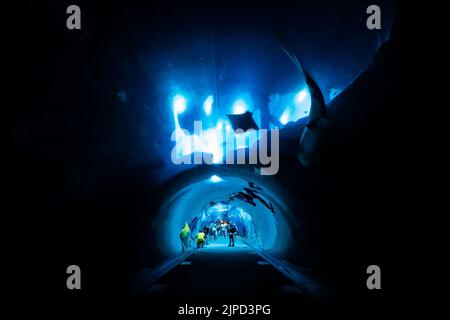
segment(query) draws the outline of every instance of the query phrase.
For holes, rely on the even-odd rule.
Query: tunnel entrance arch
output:
[[[231,221],[237,225],[239,235],[252,245],[260,249],[269,250],[275,253],[282,254],[293,244],[292,239],[295,222],[292,218],[287,206],[283,199],[283,195],[276,183],[268,177],[262,177],[245,170],[206,170],[201,172],[186,174],[163,201],[153,227],[158,240],[158,247],[162,254],[167,256],[181,253],[180,231],[187,222],[193,235],[204,226],[218,220]]]

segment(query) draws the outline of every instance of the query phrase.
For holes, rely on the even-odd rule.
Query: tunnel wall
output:
[[[254,175],[246,175],[239,171],[226,171],[224,172],[216,172],[215,175],[220,177],[221,181],[217,182],[211,182],[211,173],[207,172],[194,177],[187,178],[180,184],[175,187],[170,195],[162,204],[158,217],[153,224],[152,229],[157,236],[159,250],[166,256],[181,253],[181,247],[179,234],[182,227],[196,216],[200,217],[204,208],[212,201],[218,202],[227,200],[230,194],[241,191],[247,186],[250,181],[262,188],[260,194],[273,205],[274,212],[255,199],[256,206],[241,200],[232,200],[233,206],[241,208],[251,216],[256,237],[248,241],[259,248],[279,253],[283,253],[291,245],[292,229],[290,225],[289,212],[281,197],[279,190]]]

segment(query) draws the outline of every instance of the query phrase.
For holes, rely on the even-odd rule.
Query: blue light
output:
[[[211,94],[210,97],[209,95],[205,101],[204,100],[203,108],[207,116],[209,116],[210,115],[212,111],[212,107],[214,99],[214,98]]]
[[[223,148],[222,150],[223,137],[220,129],[212,128],[205,131],[202,136],[203,140],[203,145],[197,151],[205,152],[213,155],[213,163],[218,163],[222,160],[223,156]]]
[[[173,99],[173,111],[175,115],[175,116],[180,114],[187,110],[187,105],[186,103],[187,101],[185,97],[180,95],[176,95]]]
[[[257,109],[253,112],[253,118],[258,127],[261,128],[261,112],[259,108]]]
[[[289,110],[286,109],[280,117],[279,120],[284,126],[289,120]]]
[[[295,94],[290,96],[289,100],[284,99],[282,103],[286,103],[287,105],[283,110],[280,116],[279,115],[279,120],[282,125],[286,125],[289,122],[294,122],[309,115],[310,107],[311,103],[311,99],[308,88],[303,88]]]
[[[238,100],[234,102],[233,107],[233,114],[242,114],[246,112],[248,108],[247,104],[242,100]]]
[[[232,130],[228,121],[220,118],[215,126],[202,131],[199,135],[195,134],[190,134],[189,132],[181,130],[179,125],[177,116],[175,114],[175,121],[178,137],[176,144],[177,150],[180,150],[176,155],[178,159],[194,152],[198,152],[210,154],[212,155],[212,163],[216,164],[222,161],[224,153],[224,146],[225,132]]]
[[[236,133],[235,142],[235,149],[249,148],[253,146],[258,140],[258,131],[252,130],[241,133]]]
[[[308,94],[308,92],[306,88],[302,89],[295,97],[295,102],[298,104],[302,103],[304,101]]]
[[[209,182],[216,183],[223,181],[223,179],[216,175],[212,175],[214,176],[211,176],[209,180],[211,181]]]

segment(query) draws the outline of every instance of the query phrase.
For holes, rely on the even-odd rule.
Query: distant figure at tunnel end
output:
[[[234,247],[235,245],[235,237],[237,233],[237,228],[235,224],[233,224],[229,223],[228,226],[229,244],[230,247]]]

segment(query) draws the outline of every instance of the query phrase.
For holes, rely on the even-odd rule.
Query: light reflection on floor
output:
[[[251,249],[238,238],[235,241],[235,246],[230,248],[229,243],[229,239],[227,238],[219,238],[216,240],[209,240],[207,244],[203,248],[197,249],[194,250],[197,252],[210,252],[231,253],[239,251],[240,252],[247,251],[251,251]]]

